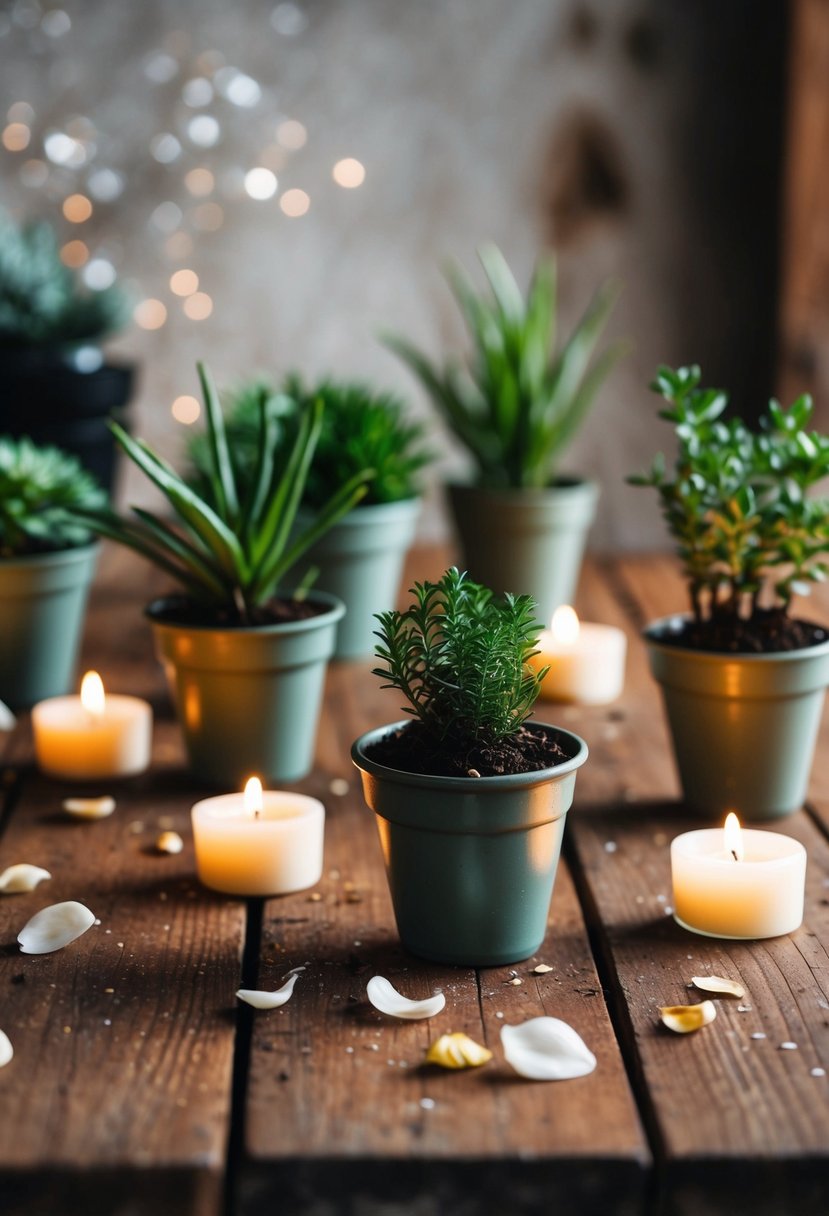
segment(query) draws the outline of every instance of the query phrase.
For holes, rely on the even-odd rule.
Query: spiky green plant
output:
[[[477,250],[490,290],[479,295],[461,267],[451,266],[446,274],[473,341],[466,367],[456,358],[449,358],[441,368],[402,337],[391,334],[384,339],[417,376],[460,441],[467,447],[477,466],[479,484],[486,487],[541,488],[554,482],[564,450],[577,432],[600,387],[624,349],[623,343],[614,343],[593,359],[595,348],[618,295],[618,286],[610,281],[600,287],[579,324],[555,350],[557,322],[556,268],[553,258],[540,258],[525,300],[500,250],[490,242]]]
[[[107,496],[91,475],[84,470],[76,458],[54,447],[38,447],[25,437],[18,440],[2,437],[0,441],[0,558],[11,558],[72,548],[89,543],[92,538],[89,529],[72,513],[78,509],[94,510],[103,507]]]
[[[66,345],[96,341],[123,325],[127,318],[126,299],[117,284],[99,291],[88,291],[81,286],[75,273],[61,262],[56,234],[47,222],[32,223],[19,227],[0,209],[0,347]]]
[[[660,367],[651,388],[670,404],[659,415],[673,425],[679,449],[672,474],[668,473],[663,455],[657,456],[649,473],[628,478],[631,483],[655,488],[688,583],[691,606],[696,620],[713,618],[723,620],[751,617],[762,605],[763,596],[785,613],[795,593],[807,593],[811,583],[824,580],[829,572],[829,498],[807,498],[807,491],[829,474],[829,438],[808,429],[813,410],[811,398],[802,395],[786,410],[773,399],[755,431],[738,418],[722,419],[729,397],[721,390],[700,388],[701,373],[698,366],[678,368]]]
[[[320,401],[304,414],[291,448],[284,455],[277,440],[279,402],[269,397],[260,401],[255,473],[243,488],[236,478],[216,387],[206,367],[197,365],[205,404],[210,471],[200,494],[142,441],[132,439],[118,424],[110,424],[120,446],[166,498],[174,513],[174,524],[143,508],[133,507],[133,518],[125,519],[111,512],[83,513],[91,528],[137,551],[178,580],[188,597],[211,611],[219,621],[238,624],[255,622],[257,608],[268,600],[309,547],[363,496],[371,471],[364,470],[335,491],[305,527],[293,527],[322,424],[323,406]]]
[[[528,665],[534,654],[539,631],[533,598],[525,595],[496,599],[493,593],[453,567],[436,582],[416,583],[411,590],[414,600],[406,610],[377,614],[379,625],[376,655],[383,665],[373,670],[386,686],[400,691],[406,699],[405,712],[412,714],[436,741],[452,740],[462,747],[492,743],[515,734],[532,711],[546,668],[536,671]]]

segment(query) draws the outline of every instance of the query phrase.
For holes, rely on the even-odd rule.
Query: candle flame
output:
[[[732,856],[735,861],[742,861],[744,857],[744,847],[740,823],[737,815],[730,811],[726,818],[724,826],[724,839],[726,852]]]
[[[556,642],[562,645],[572,645],[578,640],[580,626],[578,616],[572,607],[568,605],[562,605],[554,612],[551,622],[551,631]]]
[[[80,698],[83,709],[95,718],[99,718],[104,715],[106,702],[103,683],[99,674],[94,671],[89,671],[84,675],[81,685]]]
[[[248,815],[255,818],[259,817],[263,809],[263,792],[261,780],[257,776],[252,776],[247,782],[244,791],[244,808]]]

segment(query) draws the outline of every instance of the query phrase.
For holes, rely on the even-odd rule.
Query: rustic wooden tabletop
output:
[[[829,1077],[813,1073],[829,1067],[829,720],[821,737],[807,807],[781,829],[805,843],[809,854],[806,919],[792,936],[752,944],[695,937],[674,924],[670,910],[669,840],[692,824],[682,812],[661,709],[637,633],[646,620],[683,606],[683,590],[671,561],[658,557],[594,560],[584,570],[578,605],[583,618],[622,625],[631,638],[625,693],[614,706],[583,708],[539,704],[540,715],[585,737],[591,756],[579,774],[546,942],[536,958],[513,968],[467,970],[426,964],[406,954],[397,942],[375,830],[347,755],[353,737],[399,716],[396,698],[369,675],[370,661],[331,665],[314,773],[297,787],[326,802],[326,872],[317,890],[261,903],[213,896],[195,881],[188,808],[203,792],[188,775],[140,607],[152,590],[148,571],[126,554],[106,553],[87,625],[84,662],[101,670],[110,689],[148,697],[156,710],[154,765],[144,777],[95,790],[117,796],[117,813],[96,823],[72,823],[59,809],[68,789],[35,773],[26,721],[5,741],[0,866],[30,860],[52,871],[49,888],[0,900],[0,1025],[14,1042],[14,1061],[0,1072],[0,1212],[8,1216],[252,1216],[275,1210],[289,1216],[465,1216],[542,1213],[565,1201],[576,1216],[825,1215],[829,1208]],[[532,1083],[512,1074],[499,1051],[499,1027],[546,1012],[575,1026],[599,1059],[594,1074],[568,1083]],[[18,930],[36,909],[61,899],[82,899],[101,921],[73,946],[52,955],[22,956],[15,943]],[[690,977],[707,971],[741,980],[745,1000],[720,1002],[717,1021],[697,1035],[673,1036],[659,1024],[657,1006],[686,1002]],[[365,982],[379,972],[416,997],[443,988],[447,1010],[433,1022],[392,1022],[366,1003]],[[495,1060],[483,1070],[448,1074],[422,1065],[424,1050],[437,1032],[460,1029],[494,1048]],[[240,984],[274,989],[294,966],[306,966],[290,1003],[266,1014],[237,1004]],[[413,554],[407,577],[437,577],[448,555],[433,548]],[[180,831],[186,846],[178,856],[157,855],[153,841],[166,826]],[[829,621],[829,595],[810,614]]]

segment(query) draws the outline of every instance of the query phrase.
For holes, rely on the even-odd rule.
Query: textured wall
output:
[[[471,265],[481,238],[499,241],[522,282],[527,280],[537,249],[553,245],[560,253],[563,323],[575,320],[601,278],[615,274],[626,284],[612,332],[630,337],[634,351],[609,383],[567,463],[604,481],[603,509],[593,537],[597,547],[654,545],[665,539],[650,498],[623,485],[623,473],[642,466],[663,440],[645,384],[657,362],[696,360],[746,401],[771,387],[783,9],[772,1],[682,4],[679,0],[442,0],[313,0],[305,5],[173,0],[63,0],[68,21],[23,0],[0,15],[0,107],[29,102],[31,144],[21,152],[0,151],[4,201],[18,213],[57,214],[66,194],[89,191],[89,174],[101,166],[119,172],[124,190],[114,200],[97,202],[91,220],[61,230],[118,267],[139,300],[157,298],[169,309],[165,325],[150,332],[134,326],[112,346],[143,364],[138,430],[174,455],[183,429],[169,411],[176,396],[196,392],[194,361],[205,356],[222,383],[259,368],[361,376],[404,390],[420,413],[429,410],[405,372],[375,338],[384,326],[403,331],[433,352],[464,339],[439,267],[451,255]],[[258,103],[245,108],[217,95],[201,107],[184,104],[181,88],[194,77],[214,80],[220,66],[235,65],[262,86]],[[189,320],[167,281],[182,266],[195,271],[214,308],[204,320]],[[68,130],[79,137],[85,164],[54,164],[42,149],[46,135]],[[276,170],[279,191],[263,202],[245,196],[242,173],[257,164]],[[330,169],[342,157],[357,157],[367,169],[364,185],[348,190],[333,183]],[[308,142],[298,151],[278,147],[277,128],[286,117],[304,124]],[[221,124],[215,146],[194,144],[188,123],[202,113]],[[162,132],[177,136],[182,153],[167,165],[154,160],[151,141]],[[303,189],[311,199],[307,215],[289,219],[279,205],[289,189]],[[212,193],[193,197],[185,174],[206,167],[215,177]],[[222,225],[213,232],[198,228],[218,214],[196,210],[207,201],[222,207]],[[448,445],[438,475],[463,468],[463,456]],[[423,528],[434,534],[444,526],[435,494]],[[80,114],[93,124],[69,126]]]

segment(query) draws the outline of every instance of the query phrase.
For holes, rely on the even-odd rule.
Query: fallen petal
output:
[[[9,1063],[13,1056],[13,1048],[11,1042],[5,1033],[0,1029],[0,1068]]]
[[[8,867],[0,875],[0,893],[8,894],[33,891],[41,881],[52,878],[50,872],[38,866],[26,863],[18,863]]]
[[[692,983],[700,990],[722,995],[729,995],[739,999],[745,996],[744,988],[737,982],[721,977],[710,975],[704,976],[692,977]]]
[[[0,731],[9,731],[13,729],[16,724],[16,718],[14,714],[4,702],[0,701]]]
[[[258,990],[239,989],[236,994],[237,998],[257,1009],[270,1009],[277,1008],[285,1004],[291,997],[298,975],[293,973],[283,986],[276,991],[270,992]]]
[[[429,998],[421,1000],[412,1000],[403,996],[384,977],[374,976],[368,982],[366,991],[369,1000],[376,1009],[390,1016],[412,1020],[430,1018],[439,1013],[445,1006],[445,997],[443,993],[438,993]]]
[[[32,917],[17,936],[22,953],[37,954],[50,952],[62,948],[79,937],[90,928],[95,921],[94,914],[84,905],[75,901],[66,901],[46,907]]]
[[[697,1004],[661,1007],[659,1012],[664,1025],[675,1033],[686,1034],[697,1030],[713,1021],[716,1017],[716,1008],[713,1002],[707,1000]]]
[[[532,974],[546,974],[552,971],[554,969],[552,967],[543,963],[541,963],[532,969]]]
[[[169,854],[178,854],[183,850],[184,844],[183,840],[177,832],[173,831],[166,831],[161,833],[156,842],[156,848],[159,852]]]
[[[504,1025],[500,1030],[506,1061],[523,1077],[540,1080],[558,1080],[575,1078],[591,1073],[596,1067],[596,1058],[575,1030],[560,1019],[544,1016],[533,1018],[517,1026]]]
[[[85,819],[99,819],[111,815],[115,809],[116,803],[114,798],[109,795],[95,798],[69,798],[64,800],[62,804],[63,810],[74,817]]]
[[[425,1061],[449,1069],[462,1069],[481,1066],[492,1059],[492,1052],[461,1032],[441,1035],[429,1048],[425,1057]]]

